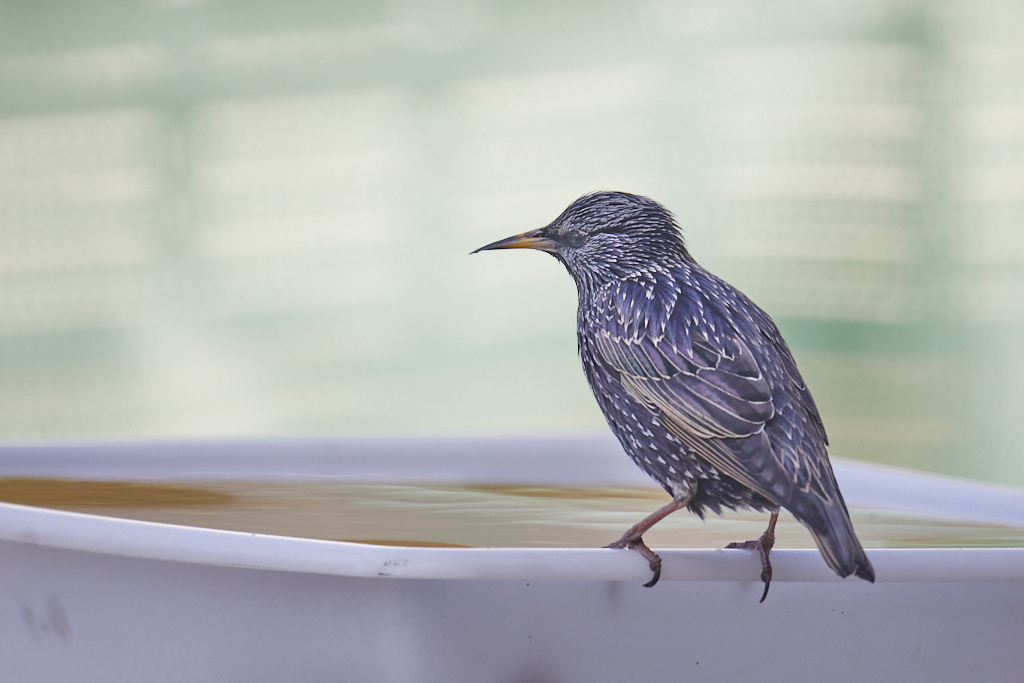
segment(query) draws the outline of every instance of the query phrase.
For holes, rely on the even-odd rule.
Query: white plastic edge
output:
[[[0,540],[63,549],[144,559],[279,571],[376,578],[540,580],[551,579],[646,581],[651,577],[645,561],[635,552],[603,549],[427,548],[390,547],[236,532],[112,518],[0,503]],[[1024,549],[983,549],[869,549],[879,582],[981,582],[1024,581]],[[662,580],[717,581],[750,581],[759,576],[760,565],[753,552],[738,550],[671,550],[660,550],[664,563]],[[840,581],[824,564],[817,549],[773,550],[774,582]]]

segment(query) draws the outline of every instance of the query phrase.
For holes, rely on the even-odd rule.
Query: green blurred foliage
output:
[[[432,2],[10,2],[0,5],[0,436],[7,439],[405,433],[545,432],[604,428],[575,358],[573,283],[555,261],[537,253],[467,254],[486,242],[545,224],[585,191],[619,189],[651,195],[676,212],[697,259],[745,291],[777,319],[818,401],[837,455],[1024,485],[1024,466],[1015,434],[1024,417],[1024,4],[1010,0],[971,2],[850,1]]]

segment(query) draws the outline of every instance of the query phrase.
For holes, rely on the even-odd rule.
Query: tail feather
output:
[[[790,510],[810,531],[826,563],[835,573],[844,578],[852,574],[873,583],[875,578],[874,570],[855,532],[844,501],[840,493],[831,504],[822,503],[813,510]]]

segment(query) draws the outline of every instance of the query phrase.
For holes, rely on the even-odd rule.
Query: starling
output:
[[[707,510],[720,514],[723,508],[770,512],[769,528],[759,539],[727,546],[759,551],[765,599],[771,579],[770,555],[779,508],[786,508],[811,532],[827,565],[842,578],[852,574],[872,582],[875,573],[854,531],[826,452],[828,441],[819,412],[787,346],[771,318],[741,292],[701,267],[690,255],[672,213],[650,198],[619,192],[602,192],[582,196],[546,227],[497,241],[475,251],[529,247],[550,253],[566,267],[578,287],[577,340],[585,376],[610,427],[632,460],[670,494],[672,501],[624,533],[611,547],[638,550],[648,561],[655,576],[645,585],[653,586],[660,576],[661,558],[644,544],[642,534],[669,514],[684,507],[702,518]]]

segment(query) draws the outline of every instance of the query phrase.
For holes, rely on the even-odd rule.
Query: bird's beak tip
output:
[[[539,230],[529,232],[517,235],[491,243],[470,252],[470,255],[487,250],[524,248],[533,249],[550,252],[554,252],[557,245],[555,241],[540,234]]]

